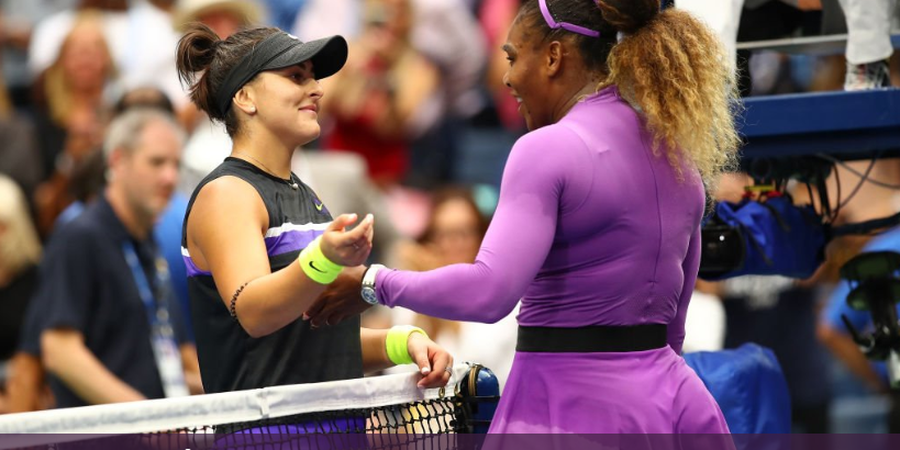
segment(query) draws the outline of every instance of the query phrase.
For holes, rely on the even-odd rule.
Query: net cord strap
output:
[[[348,410],[363,410],[439,399],[444,390],[435,389],[420,390],[416,385],[419,377],[416,372],[331,382],[284,386],[199,396],[152,400],[120,404],[100,405],[16,414],[0,415],[0,434],[33,433],[153,433],[166,430],[208,428],[216,425],[258,421],[318,412]],[[468,370],[467,364],[459,364],[454,367],[449,385],[454,385]]]

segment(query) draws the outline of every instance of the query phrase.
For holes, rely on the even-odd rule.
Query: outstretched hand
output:
[[[365,266],[345,268],[334,282],[332,282],[307,311],[303,316],[303,320],[309,320],[312,327],[317,327],[323,325],[335,325],[346,319],[360,314],[371,306],[361,298],[361,286],[362,278],[366,270]]]
[[[321,237],[321,252],[331,261],[344,267],[353,267],[363,264],[371,253],[374,230],[374,219],[371,214],[367,215],[358,226],[348,232],[345,228],[356,222],[358,217],[356,214],[342,214],[333,220]]]
[[[421,333],[415,332],[410,334],[407,344],[409,354],[419,368],[419,373],[423,376],[417,384],[420,388],[434,388],[446,386],[451,376],[453,359],[449,353],[442,347]]]

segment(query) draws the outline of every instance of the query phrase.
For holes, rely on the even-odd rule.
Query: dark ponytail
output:
[[[181,84],[189,87],[191,100],[197,107],[206,112],[214,119],[225,120],[221,117],[214,117],[209,81],[209,70],[216,56],[216,50],[220,41],[215,32],[205,25],[200,23],[189,24],[186,32],[181,38],[178,43],[176,55],[176,67]],[[199,72],[200,78],[196,79]]]
[[[276,28],[266,27],[253,28],[240,31],[223,40],[218,37],[214,31],[202,23],[191,23],[186,26],[186,30],[178,43],[176,54],[176,66],[179,78],[183,84],[189,88],[191,101],[200,109],[208,114],[210,118],[224,123],[229,136],[234,137],[238,131],[238,120],[233,108],[226,114],[222,114],[215,105],[215,95],[221,87],[228,72],[261,41],[270,35],[280,31]]]
[[[660,4],[658,0],[597,0],[596,4],[601,11],[604,20],[618,31],[628,34],[634,33],[645,26],[659,14]]]

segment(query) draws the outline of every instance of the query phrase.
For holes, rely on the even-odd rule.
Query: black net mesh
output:
[[[261,419],[231,422],[225,421],[215,408],[205,408],[200,413],[201,417],[209,417],[208,425],[186,427],[174,426],[145,432],[95,435],[77,434],[34,434],[22,435],[0,434],[0,448],[59,449],[209,449],[441,449],[456,448],[457,435],[473,432],[474,427],[489,422],[477,414],[478,403],[485,400],[467,393],[467,389],[456,389],[452,395],[441,389],[439,397],[381,406],[360,408],[354,407],[289,415],[270,417],[263,411]],[[97,415],[95,410],[89,412],[108,421],[111,425],[102,431],[116,433],[115,420],[116,410],[112,409],[107,413]],[[58,433],[72,433],[61,419]],[[133,411],[141,405],[118,405]],[[193,408],[181,406],[179,414],[184,414]],[[75,410],[65,416],[81,419]],[[12,428],[0,426],[0,433],[16,428],[14,423]],[[498,397],[488,397],[486,401],[496,404]],[[26,424],[30,418],[24,415],[19,423]],[[159,411],[162,403],[146,410]]]

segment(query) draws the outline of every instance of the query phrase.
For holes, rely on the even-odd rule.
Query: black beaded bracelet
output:
[[[236,311],[236,302],[238,297],[242,291],[250,282],[246,282],[237,289],[233,295],[231,299],[230,306],[229,310],[231,317],[237,320]]]

